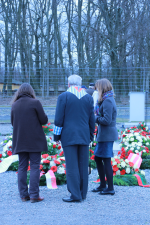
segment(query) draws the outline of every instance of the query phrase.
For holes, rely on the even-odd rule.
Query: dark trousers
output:
[[[30,152],[25,152],[17,154],[19,155],[19,159],[18,178],[18,187],[21,199],[29,195],[31,199],[32,198],[38,198],[39,196],[39,186],[40,174],[40,170],[41,152],[34,152],[36,153]],[[29,194],[28,192],[27,179],[27,175],[28,163],[30,159],[30,173],[29,190]]]
[[[111,158],[103,158],[95,156],[95,160],[97,165],[97,169],[98,171],[101,183],[100,187],[101,186],[103,188],[107,187],[106,186],[105,175],[106,173],[106,176],[108,184],[108,188],[109,190],[113,190],[113,172],[111,164]]]
[[[89,146],[83,145],[75,145],[71,146],[68,146],[63,148],[65,156],[66,164],[66,170],[67,186],[68,190],[71,194],[71,199],[78,200],[85,199],[87,194],[88,186],[88,174],[89,154]]]

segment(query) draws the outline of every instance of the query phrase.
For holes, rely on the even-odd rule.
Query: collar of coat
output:
[[[67,91],[73,94],[79,99],[80,99],[88,93],[82,88],[78,86],[72,86],[70,87],[69,88]]]

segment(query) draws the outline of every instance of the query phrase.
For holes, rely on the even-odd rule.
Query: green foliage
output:
[[[128,174],[130,175],[116,175],[113,177],[113,181],[114,185],[123,186],[138,186],[138,182],[136,177],[132,175]],[[139,174],[137,175],[141,175],[140,176],[142,180],[143,184],[147,184],[146,180],[144,176],[144,175]]]
[[[66,175],[65,174],[61,174],[55,173],[57,185],[61,185],[66,183]]]
[[[142,155],[142,159],[150,159],[150,153],[143,153]]]
[[[94,170],[96,168],[96,164],[95,160],[93,160],[89,159],[89,167],[93,168]]]
[[[143,159],[141,165],[140,169],[150,169],[150,159],[149,158],[147,159]]]
[[[9,166],[8,171],[18,171],[19,161],[13,163]]]

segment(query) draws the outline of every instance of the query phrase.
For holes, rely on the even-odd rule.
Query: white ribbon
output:
[[[13,155],[9,156],[9,157],[4,159],[0,164],[0,173],[2,173],[6,171],[7,171],[7,170],[12,163],[18,161],[19,160],[18,155]]]

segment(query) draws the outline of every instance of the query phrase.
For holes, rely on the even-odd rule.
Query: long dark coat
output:
[[[46,124],[48,122],[48,118],[46,114],[45,114],[42,106],[39,100],[35,99],[33,99],[30,95],[24,94],[20,96],[18,100],[13,103],[11,111],[11,123],[13,127],[13,137],[12,152],[13,154],[17,154],[23,152],[37,152],[48,151],[46,138],[43,130],[42,125]]]
[[[57,103],[56,109],[55,120],[54,125],[55,123],[54,132],[54,140],[56,141],[61,140],[62,146],[63,147],[69,146],[72,145],[89,145],[90,141],[94,140],[93,139],[93,135],[95,128],[95,119],[94,115],[93,98],[82,89],[81,88],[78,92],[74,87],[70,87],[67,92],[62,93],[58,98]]]

